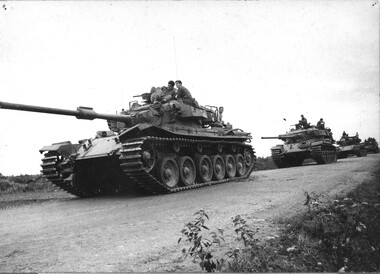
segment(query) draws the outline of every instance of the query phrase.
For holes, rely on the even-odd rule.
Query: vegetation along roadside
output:
[[[380,204],[380,167],[372,180],[363,183],[343,197],[329,197],[323,194],[311,193],[305,193],[305,210],[301,213],[288,219],[277,220],[282,230],[278,237],[268,237],[261,239],[257,236],[258,228],[249,226],[244,218],[238,214],[232,219],[235,235],[236,247],[227,247],[224,243],[228,235],[221,229],[211,229],[207,227],[208,214],[203,210],[196,212],[193,219],[185,225],[181,232],[183,236],[177,241],[186,247],[182,248],[183,260],[190,257],[203,271],[212,272],[216,271],[235,272],[362,272],[380,272],[380,266]],[[225,246],[225,251],[219,252]]]

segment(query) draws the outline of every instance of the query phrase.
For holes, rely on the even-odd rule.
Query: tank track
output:
[[[123,171],[125,177],[124,184],[127,184],[127,189],[131,188],[140,193],[147,194],[162,194],[171,193],[218,184],[234,181],[238,179],[244,179],[249,177],[255,166],[255,157],[254,152],[251,146],[237,142],[200,140],[173,138],[144,137],[139,139],[129,140],[123,144],[120,157],[120,165]],[[251,166],[249,166],[243,176],[204,183],[185,186],[181,186],[174,188],[169,188],[154,176],[148,172],[143,166],[142,157],[142,146],[148,142],[152,143],[156,146],[163,146],[169,143],[179,143],[181,147],[188,147],[197,143],[201,143],[204,147],[221,144],[234,146],[246,149],[250,152],[253,157]],[[89,197],[101,194],[93,191],[86,191],[86,188],[77,186],[73,177],[75,174],[71,173],[72,168],[70,162],[66,162],[67,174],[62,174],[65,167],[63,160],[59,153],[54,151],[50,151],[45,154],[41,165],[42,169],[41,172],[52,184],[65,191],[76,196],[83,197]]]
[[[56,186],[65,191],[69,193],[80,197],[84,197],[89,194],[83,191],[79,191],[73,184],[72,175],[65,178],[63,176],[59,171],[57,166],[61,159],[60,158],[61,156],[56,152],[51,151],[45,154],[41,165],[42,169],[41,171],[45,178],[46,178],[52,183]]]
[[[362,146],[357,153],[356,156],[359,157],[365,157],[367,156],[367,152],[366,148],[362,148]]]
[[[314,160],[319,164],[327,164],[332,163],[337,161],[337,152],[334,146],[330,145],[323,144],[321,145],[311,147],[312,150],[311,155]]]
[[[173,193],[207,186],[229,182],[239,179],[244,179],[249,177],[255,166],[255,157],[254,152],[251,146],[239,142],[217,141],[191,139],[177,138],[146,137],[130,140],[123,144],[120,158],[121,162],[121,166],[124,172],[132,181],[134,187],[146,193],[153,194],[162,194]],[[213,145],[227,145],[239,147],[242,149],[248,149],[254,159],[252,159],[252,163],[247,169],[243,176],[228,179],[216,180],[204,183],[199,183],[195,182],[194,184],[186,186],[178,186],[174,188],[170,188],[159,180],[156,176],[152,175],[144,166],[142,157],[142,146],[148,143],[155,147],[161,147],[175,143],[179,145],[180,148],[188,148],[197,144],[201,144],[205,147],[209,147]]]
[[[271,150],[271,155],[272,159],[277,167],[279,168],[283,168],[288,167],[288,164],[284,160],[284,156],[281,155],[281,150],[279,149],[275,149]]]

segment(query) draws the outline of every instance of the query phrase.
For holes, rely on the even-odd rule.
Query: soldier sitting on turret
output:
[[[168,83],[167,90],[166,94],[164,94],[165,100],[167,101],[175,98],[175,95],[177,91],[178,90],[174,88],[175,84],[174,81],[170,80]],[[170,98],[168,97],[170,94]]]
[[[188,89],[183,86],[181,81],[179,80],[178,79],[175,83],[177,90],[176,99],[179,100],[180,100],[185,103],[194,106],[198,107],[198,104],[194,98],[192,96]]]
[[[343,130],[342,137],[340,138],[347,139],[348,138],[348,134],[344,131]]]
[[[174,80],[173,82],[172,80],[168,82],[168,86],[157,87],[152,87],[151,92],[151,103],[159,102],[164,103],[174,99],[176,91],[174,88]]]
[[[220,123],[224,124],[223,117],[224,107],[220,106],[222,107],[219,107],[218,112],[218,118],[217,118]]]
[[[308,126],[307,119],[303,116],[305,115],[301,115],[301,121],[300,119],[298,124],[296,124],[296,129],[305,129],[309,128],[309,124]]]
[[[335,144],[335,141],[333,137],[333,134],[330,128],[327,127],[326,129],[330,138],[331,138],[333,144],[334,142]]]
[[[317,122],[317,128],[320,129],[325,129],[325,121],[324,123],[323,118],[319,118],[321,119]]]

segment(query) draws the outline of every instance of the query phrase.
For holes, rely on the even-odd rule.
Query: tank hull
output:
[[[218,136],[218,131],[195,134],[191,132],[175,132],[168,129],[141,124],[118,135],[86,140],[79,145],[69,145],[65,143],[45,147],[41,150],[44,154],[42,161],[42,172],[53,184],[74,195],[81,197],[86,197],[133,191],[144,195],[173,193],[190,189],[228,182],[249,177],[255,166],[256,157],[252,146],[246,143],[247,136]],[[67,153],[72,151],[77,150],[74,154]]]
[[[377,142],[373,142],[373,143],[366,144],[365,146],[367,153],[379,153],[380,151],[379,146],[378,148],[378,144]]]
[[[278,168],[285,168],[290,167],[301,166],[306,159],[310,159],[314,160],[318,164],[326,164],[333,163],[337,161],[337,153],[335,147],[329,143],[319,142],[312,143],[308,143],[306,147],[298,144],[289,144],[278,145],[271,148],[271,156],[274,162]]]
[[[358,144],[354,145],[338,146],[338,159],[348,158],[346,157],[351,156],[363,157],[367,156],[367,151],[364,145],[362,144]]]

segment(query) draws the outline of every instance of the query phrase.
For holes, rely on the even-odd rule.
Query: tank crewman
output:
[[[162,101],[166,102],[167,101],[171,100],[175,98],[175,95],[177,91],[174,87],[175,85],[174,81],[170,80],[168,83],[167,87],[163,88],[162,87],[163,92],[162,97]]]
[[[301,115],[301,121],[300,119],[298,124],[296,124],[296,129],[300,129],[301,128],[306,129],[308,128],[307,119],[303,116],[305,115]]]
[[[181,100],[185,103],[196,106],[195,100],[194,99],[188,89],[183,86],[181,81],[180,80],[176,80],[175,84],[177,88],[177,92],[176,97],[177,100]]]
[[[348,134],[344,131],[343,130],[342,137],[343,138],[345,139],[348,138]]]
[[[157,87],[152,87],[151,92],[151,103],[158,102],[164,103],[170,100],[174,99],[176,91],[174,88],[174,80],[173,82],[172,80],[168,82],[168,86]]]
[[[222,124],[224,123],[223,118],[224,107],[220,106],[222,107],[219,107],[218,112],[218,122],[222,123]]]
[[[159,87],[152,87],[150,92],[151,96],[150,99],[151,103],[158,102],[156,101],[161,101],[162,95],[162,89]]]
[[[330,128],[327,127],[326,129],[330,138],[331,138],[331,139],[334,144],[335,140],[333,138],[333,134]]]
[[[323,118],[319,118],[321,119],[317,122],[317,128],[320,129],[325,129],[325,121],[324,123]]]

